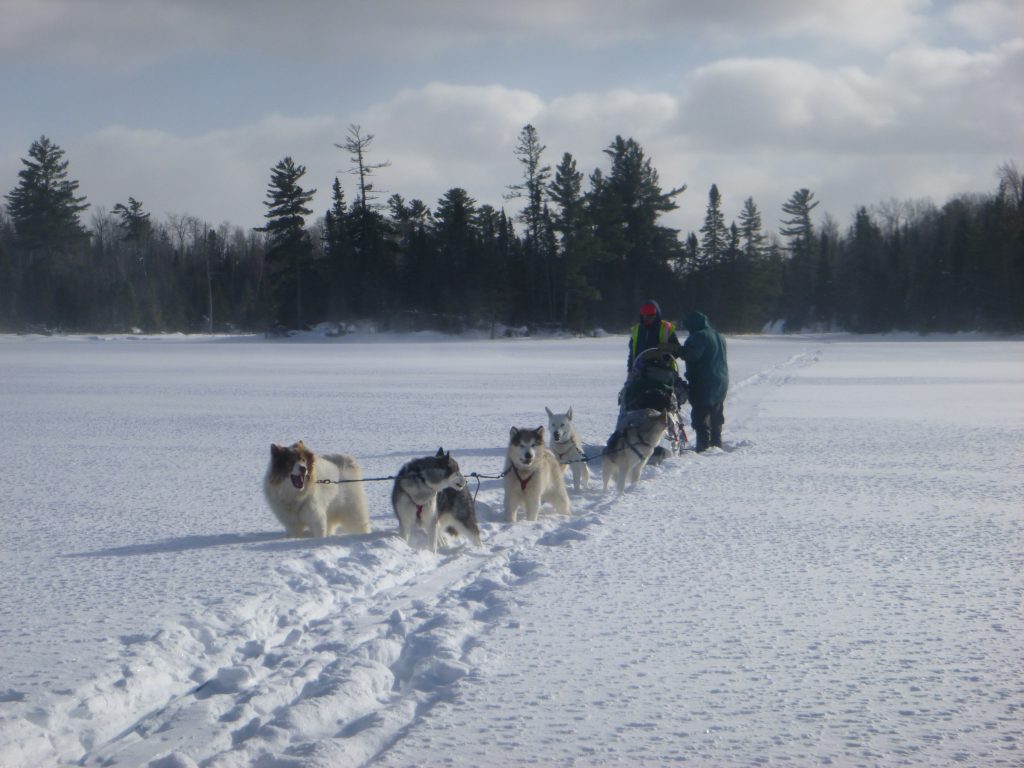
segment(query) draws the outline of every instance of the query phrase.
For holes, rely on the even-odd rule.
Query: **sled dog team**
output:
[[[343,454],[316,454],[301,441],[289,446],[271,445],[271,457],[262,485],[269,506],[291,537],[298,537],[307,530],[315,538],[330,536],[339,527],[347,533],[366,533],[370,531],[367,501],[360,467],[353,457]],[[527,520],[536,521],[542,503],[550,503],[558,514],[572,514],[564,476],[566,468],[571,469],[575,492],[588,487],[590,474],[571,410],[558,415],[547,409],[550,446],[545,445],[546,427],[532,429],[511,427],[503,476],[505,521],[514,523],[521,507]],[[415,528],[426,532],[429,549],[436,552],[439,538],[446,534],[463,537],[479,546],[480,536],[473,499],[457,462],[442,448],[434,455],[415,459],[403,465],[394,479],[391,500],[402,538],[409,544]],[[619,492],[623,492],[627,478],[634,485],[667,429],[667,416],[663,411],[647,410],[620,426],[610,437],[602,453],[603,491],[614,477]]]

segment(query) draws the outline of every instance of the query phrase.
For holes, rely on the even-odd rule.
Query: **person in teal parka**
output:
[[[686,377],[688,382],[692,424],[696,435],[696,452],[703,452],[709,448],[722,446],[722,430],[724,423],[724,404],[729,384],[726,343],[724,338],[712,327],[703,312],[693,311],[685,317],[684,326],[688,332],[688,336],[683,344],[667,342],[658,347],[684,360],[686,364]]]

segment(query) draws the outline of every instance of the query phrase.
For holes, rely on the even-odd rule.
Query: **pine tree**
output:
[[[545,147],[540,141],[536,128],[528,124],[522,128],[514,154],[522,167],[522,182],[508,187],[507,199],[525,198],[526,204],[518,219],[526,225],[525,240],[526,267],[536,284],[542,286],[542,292],[529,295],[534,317],[543,317],[549,321],[555,318],[555,295],[557,290],[553,280],[552,254],[544,247],[544,210],[548,181],[551,175],[551,167],[540,163]]]
[[[712,184],[709,191],[707,208],[703,226],[700,231],[702,233],[701,248],[704,266],[713,266],[721,264],[725,260],[729,239],[729,235],[721,208],[721,196],[716,184]]]
[[[268,247],[265,257],[266,270],[269,283],[270,317],[276,323],[286,328],[293,318],[296,328],[303,328],[303,277],[309,274],[312,245],[305,227],[305,217],[313,212],[306,207],[316,193],[315,189],[306,191],[298,183],[306,172],[306,167],[295,164],[291,157],[286,157],[271,170],[271,180],[264,205],[269,209],[265,215],[269,222],[258,230],[268,234]]]
[[[122,233],[121,240],[129,264],[122,271],[130,278],[129,294],[132,305],[132,324],[137,323],[158,331],[156,300],[150,274],[150,244],[152,229],[149,213],[142,211],[142,202],[130,197],[128,204],[119,203],[115,205],[112,212],[119,217],[118,226]]]
[[[781,221],[780,234],[788,239],[789,260],[785,269],[784,299],[787,323],[798,327],[802,326],[813,316],[816,285],[816,265],[815,252],[816,242],[810,213],[819,203],[813,200],[814,194],[805,188],[796,191],[781,209],[790,217]]]
[[[440,200],[434,214],[435,229],[443,271],[438,272],[438,279],[432,290],[438,304],[437,311],[448,317],[462,315],[467,309],[471,314],[475,308],[472,304],[478,297],[472,296],[472,287],[476,285],[480,265],[475,258],[477,242],[476,231],[476,201],[462,188],[456,187],[448,190]]]
[[[351,166],[349,173],[358,177],[358,195],[351,208],[348,227],[353,247],[353,265],[360,282],[349,309],[360,315],[377,315],[386,322],[390,317],[381,310],[388,308],[394,302],[393,287],[399,283],[395,256],[392,248],[385,241],[387,225],[375,200],[379,193],[372,182],[375,171],[391,166],[389,161],[369,163],[368,155],[375,135],[362,133],[361,125],[351,124],[348,137],[343,143],[334,145],[348,152]]]
[[[597,224],[598,235],[604,249],[614,260],[605,271],[610,282],[601,285],[607,322],[621,323],[623,318],[633,318],[637,306],[656,289],[673,283],[672,265],[676,262],[680,248],[677,231],[657,224],[660,215],[678,208],[674,198],[686,190],[685,184],[665,192],[661,187],[658,174],[636,140],[617,136],[604,152],[611,159],[611,168],[607,176],[592,175],[592,218]]]
[[[356,269],[352,243],[348,224],[349,214],[347,210],[343,190],[336,176],[332,186],[332,203],[324,218],[323,243],[326,261],[326,270],[329,282],[328,295],[329,311],[334,319],[341,319],[347,317],[354,303],[355,295],[359,288],[359,275]]]
[[[23,159],[17,186],[6,195],[8,211],[14,231],[13,255],[9,262],[11,274],[12,313],[18,321],[60,325],[81,323],[85,319],[87,287],[92,285],[93,277],[86,269],[83,258],[88,242],[88,235],[79,220],[79,214],[88,207],[84,196],[77,196],[78,181],[68,179],[68,163],[61,148],[43,136],[29,147],[29,159]]]
[[[742,251],[752,264],[759,262],[765,254],[765,243],[767,238],[763,231],[761,215],[752,197],[748,197],[744,202],[744,206],[740,215],[739,225],[742,243]]]
[[[582,330],[588,318],[588,305],[600,298],[600,294],[589,281],[587,273],[588,260],[592,263],[600,260],[600,254],[595,240],[582,191],[583,174],[577,170],[576,161],[570,153],[565,152],[548,190],[551,200],[559,207],[552,219],[552,229],[561,237],[561,262],[563,268],[561,306],[561,320],[567,327]]]
[[[21,159],[25,168],[18,173],[20,180],[16,188],[5,196],[8,201],[8,211],[14,224],[17,246],[30,252],[60,252],[81,244],[87,235],[79,220],[79,214],[89,207],[84,196],[75,196],[80,182],[67,179],[68,161],[64,160],[64,151],[43,135],[31,145],[29,152],[30,160]]]

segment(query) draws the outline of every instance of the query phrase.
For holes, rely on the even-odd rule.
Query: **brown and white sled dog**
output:
[[[544,426],[533,429],[511,428],[506,458],[504,482],[504,507],[506,522],[516,522],[518,509],[523,506],[527,521],[536,521],[542,503],[547,502],[552,504],[557,512],[568,515],[572,513],[564,479],[564,470],[553,452],[544,445]]]
[[[458,493],[465,491],[468,495],[467,484],[456,461],[441,448],[435,455],[412,460],[402,466],[395,480],[392,492],[392,505],[399,522],[400,535],[410,545],[414,529],[418,527],[426,531],[429,549],[435,553],[440,531],[451,529],[479,544],[480,537],[471,497],[467,508],[464,498],[446,496],[442,500],[443,508],[439,507],[438,495],[450,489]]]
[[[562,466],[570,469],[572,473],[574,490],[578,493],[581,489],[589,486],[590,474],[581,442],[574,428],[572,406],[566,413],[556,414],[546,407],[551,437],[551,449]]]
[[[316,454],[300,441],[288,447],[272,444],[270,460],[263,482],[264,493],[270,507],[291,537],[298,537],[307,529],[313,537],[319,538],[332,534],[339,526],[348,533],[366,533],[370,530],[366,497],[362,482],[336,483],[336,481],[361,481],[361,471],[355,459],[346,454]]]
[[[620,420],[617,429],[609,438],[602,455],[603,490],[607,490],[610,480],[614,478],[619,492],[623,492],[626,480],[629,479],[631,487],[636,484],[655,449],[664,436],[667,428],[668,416],[666,412],[653,409],[626,412]]]

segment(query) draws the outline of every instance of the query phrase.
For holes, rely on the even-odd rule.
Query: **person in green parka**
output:
[[[686,377],[688,382],[692,424],[696,435],[696,452],[703,452],[709,448],[722,446],[722,430],[724,423],[724,405],[729,383],[726,343],[724,338],[711,326],[703,312],[693,311],[685,317],[684,326],[688,332],[688,336],[683,344],[669,342],[659,345],[660,349],[684,360],[686,364]]]

